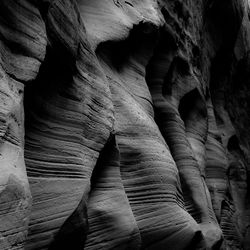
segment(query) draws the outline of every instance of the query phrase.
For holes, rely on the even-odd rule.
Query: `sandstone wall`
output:
[[[0,250],[21,249],[33,250],[40,249],[92,250],[107,249],[149,249],[189,250],[202,249],[250,249],[250,83],[250,11],[248,1],[244,0],[88,0],[0,0]]]

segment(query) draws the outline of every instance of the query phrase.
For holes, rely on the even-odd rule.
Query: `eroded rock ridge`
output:
[[[220,249],[225,250],[250,249],[250,54],[250,11],[248,1],[244,0],[96,0],[0,0],[0,250],[70,249],[103,250],[114,249],[149,250]]]

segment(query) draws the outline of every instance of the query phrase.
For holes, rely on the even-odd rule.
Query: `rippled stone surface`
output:
[[[248,1],[232,0],[171,0],[90,0],[1,0],[0,5],[0,218],[0,249],[50,249],[86,249],[90,250],[109,249],[169,249],[176,250],[215,249],[230,250],[250,249],[250,175],[250,89],[249,85],[250,71],[250,11]]]

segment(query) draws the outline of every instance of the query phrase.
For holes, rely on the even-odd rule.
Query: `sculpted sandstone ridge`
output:
[[[198,249],[223,250],[250,250],[250,47],[250,6],[247,0],[34,0],[0,0],[0,250],[36,250],[40,249],[57,250],[107,250],[111,249],[128,250],[194,250]]]

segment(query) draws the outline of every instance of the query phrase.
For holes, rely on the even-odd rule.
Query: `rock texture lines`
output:
[[[248,82],[250,77],[250,11],[248,1],[232,0],[158,0],[0,0],[0,250],[70,249],[105,250],[111,249],[152,250],[212,249],[231,250],[250,249],[250,128],[250,86]]]

